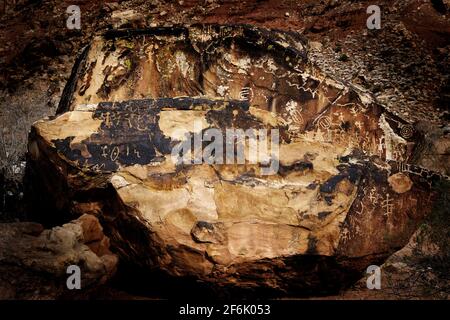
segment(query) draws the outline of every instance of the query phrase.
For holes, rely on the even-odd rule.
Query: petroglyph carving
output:
[[[175,276],[187,276],[222,287],[235,286],[248,289],[248,278],[259,288],[282,291],[290,289],[309,290],[320,287],[341,288],[345,274],[357,275],[375,260],[385,257],[406,243],[420,221],[430,211],[433,198],[432,183],[441,176],[410,164],[419,134],[408,123],[388,112],[367,94],[330,76],[308,63],[305,40],[300,35],[244,26],[196,26],[186,28],[159,28],[136,31],[113,31],[95,39],[73,70],[80,70],[66,88],[56,117],[39,121],[34,125],[30,138],[31,153],[38,156],[30,157],[28,177],[42,193],[36,194],[34,211],[69,213],[76,201],[96,202],[99,216],[104,216],[113,244],[125,260]],[[195,153],[195,139],[210,129],[223,134],[228,129],[279,130],[279,170],[272,176],[263,175],[261,164],[252,162],[247,151],[240,163],[175,163],[170,155],[174,146],[193,138],[191,151]],[[408,174],[413,185],[392,189],[388,178],[400,171]],[[191,128],[195,122],[201,123],[200,129]],[[179,128],[185,129],[188,134],[180,134]],[[50,181],[50,185],[38,185]]]

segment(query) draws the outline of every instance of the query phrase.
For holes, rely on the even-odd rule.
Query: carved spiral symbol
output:
[[[409,125],[405,125],[401,127],[400,133],[402,137],[408,139],[412,137],[414,133],[414,129],[413,126]]]

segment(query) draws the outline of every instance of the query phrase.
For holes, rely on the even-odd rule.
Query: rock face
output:
[[[444,177],[410,163],[421,135],[412,125],[386,111],[365,92],[323,74],[307,60],[307,42],[297,35],[241,26],[195,26],[188,28],[159,28],[135,31],[117,31],[96,39],[82,54],[75,67],[56,116],[35,123],[30,138],[27,172],[28,196],[39,219],[48,222],[69,219],[63,213],[96,215],[102,222],[114,248],[122,258],[151,270],[161,270],[172,276],[188,276],[221,287],[255,290],[266,289],[277,291],[328,292],[349,284],[369,265],[381,261],[406,243],[420,221],[430,211],[433,198],[432,183]],[[251,142],[268,149],[263,162],[252,161]],[[181,145],[188,147],[192,161],[181,162],[172,152]],[[242,129],[248,136],[226,136],[229,129]],[[238,163],[239,150],[243,150],[244,161]],[[219,146],[227,149],[222,158]]]
[[[97,218],[91,215],[83,215],[78,219],[59,227],[44,230],[41,224],[24,222],[20,223],[0,223],[0,299],[51,299],[69,296],[72,292],[67,289],[66,282],[68,277],[67,268],[71,265],[79,265],[81,272],[81,290],[75,290],[76,293],[85,293],[94,286],[104,283],[114,274],[118,260],[116,256],[109,251],[109,240],[103,233]]]

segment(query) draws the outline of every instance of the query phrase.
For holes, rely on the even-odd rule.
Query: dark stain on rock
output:
[[[313,170],[313,165],[311,162],[307,161],[298,161],[290,165],[281,165],[280,164],[278,173],[282,175],[286,175],[292,172],[299,172],[307,170]]]
[[[318,254],[317,247],[317,245],[318,241],[316,237],[309,234],[308,237],[308,242],[306,254],[310,255],[314,255]]]
[[[351,125],[349,121],[344,121],[346,122],[341,123],[341,128],[345,130],[346,132],[349,131],[350,127],[351,129]]]
[[[332,213],[331,211],[321,211],[323,212],[319,212],[318,215],[319,219],[322,220],[326,218],[326,217]]]
[[[207,122],[216,127],[223,128],[237,128],[245,130],[250,129],[262,129],[266,127],[253,116],[241,108],[235,106],[231,106],[225,109],[219,110],[211,110],[207,112],[206,116]]]
[[[215,230],[214,229],[214,228],[213,224],[209,223],[205,221],[198,221],[196,225],[198,228],[207,229],[211,231]]]
[[[325,196],[324,199],[327,204],[327,205],[331,206],[333,203],[334,196]]]
[[[358,182],[362,174],[361,168],[355,165],[348,166],[346,165],[341,165],[337,168],[342,171],[339,175],[333,176],[323,183],[320,187],[320,192],[329,194],[333,193],[336,187],[340,182],[346,178],[353,184]]]
[[[254,127],[258,124],[263,126],[247,112],[249,104],[245,101],[229,101],[184,97],[182,98],[169,98],[132,100],[121,102],[101,102],[93,112],[92,118],[101,120],[100,130],[77,145],[71,145],[74,137],[52,140],[56,147],[66,158],[74,162],[79,166],[96,171],[113,171],[118,169],[119,165],[126,166],[137,164],[144,165],[154,162],[164,161],[165,156],[170,154],[174,143],[170,138],[165,136],[159,127],[159,117],[161,110],[208,110],[210,122],[217,124],[220,128],[245,126]],[[236,110],[238,115],[232,113]]]
[[[325,193],[332,193],[335,189],[338,183],[342,181],[342,180],[346,178],[346,176],[342,174],[338,174],[340,175],[333,176],[323,183],[320,187],[320,192]]]
[[[352,184],[358,183],[356,182],[361,178],[362,174],[362,173],[361,169],[355,166],[351,166],[350,168],[349,166],[346,177]]]
[[[316,183],[310,183],[307,187],[307,189],[312,190],[316,189],[317,185]]]

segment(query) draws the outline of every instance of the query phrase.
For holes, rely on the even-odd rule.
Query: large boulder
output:
[[[405,244],[422,219],[431,210],[433,199],[432,184],[443,177],[411,163],[422,135],[411,124],[388,112],[366,92],[324,74],[307,61],[307,42],[297,35],[242,26],[194,26],[189,28],[159,28],[135,31],[116,31],[97,38],[83,52],[74,68],[56,116],[36,122],[30,135],[27,173],[28,197],[39,220],[52,223],[83,214],[95,214],[102,222],[114,248],[123,259],[150,270],[160,270],[171,276],[186,276],[221,287],[247,289],[268,289],[276,291],[328,292],[349,284],[370,264],[379,263]],[[255,162],[250,146],[253,142],[270,150]],[[181,146],[191,151],[182,162],[176,150]],[[247,136],[226,136],[230,129],[242,129]]]

